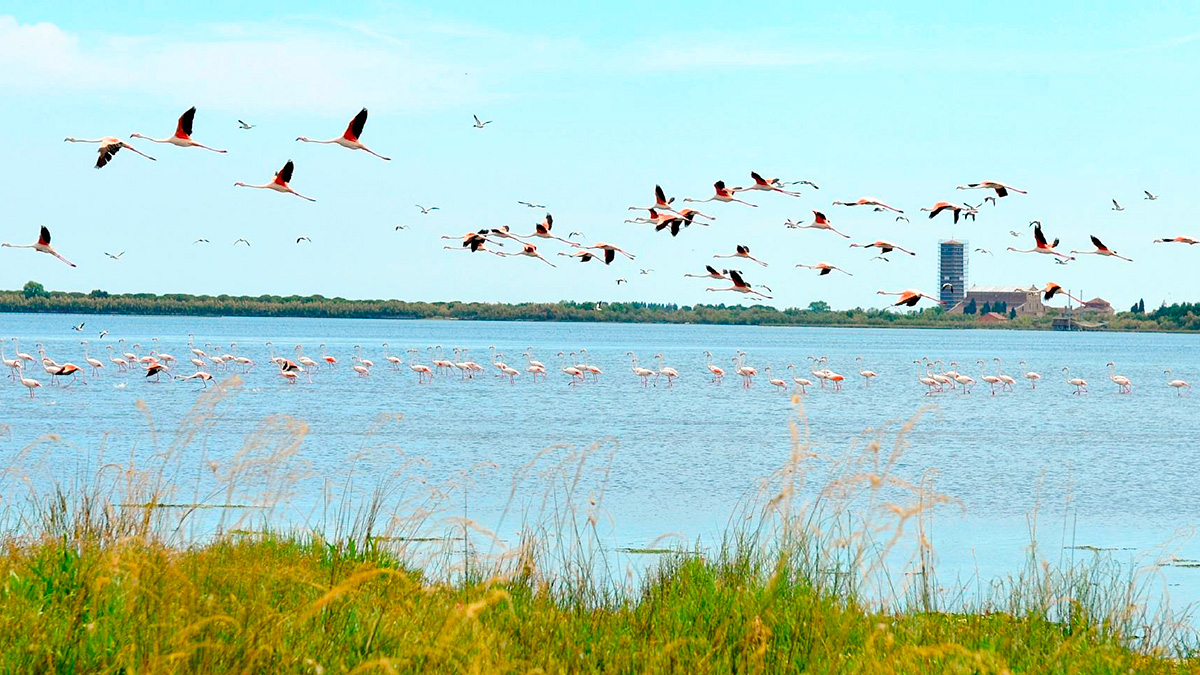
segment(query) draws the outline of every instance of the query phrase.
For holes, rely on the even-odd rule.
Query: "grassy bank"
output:
[[[378,477],[362,491],[321,481],[328,505],[311,524],[285,523],[289,497],[311,485],[293,463],[303,459],[307,426],[288,418],[267,420],[233,456],[218,462],[204,446],[204,430],[237,399],[236,378],[201,396],[193,415],[153,449],[133,450],[117,462],[101,450],[91,471],[48,487],[31,473],[39,466],[54,473],[61,464],[51,438],[16,453],[0,475],[0,673],[156,673],[545,672],[1068,673],[1193,672],[1190,619],[1171,615],[1154,595],[1155,568],[1126,570],[1098,552],[1077,563],[1047,562],[1032,545],[1026,565],[1006,578],[956,585],[939,582],[930,532],[933,512],[954,502],[934,490],[935,471],[906,477],[897,469],[916,419],[864,434],[863,443],[831,462],[811,450],[800,411],[792,424],[793,443],[781,468],[744,499],[717,546],[695,550],[615,552],[605,531],[604,496],[616,452],[610,445],[547,448],[513,476],[513,510],[521,521],[488,530],[459,510],[470,483],[431,486],[425,494],[393,476]],[[915,552],[904,569],[888,566],[898,549]],[[370,439],[382,437],[382,426],[365,431],[364,456]],[[497,533],[516,527],[518,535],[509,542]]]

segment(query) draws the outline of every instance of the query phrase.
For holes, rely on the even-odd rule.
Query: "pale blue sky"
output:
[[[27,244],[44,223],[77,270],[30,251],[0,251],[0,287],[15,288],[34,278],[55,289],[250,294],[311,294],[431,300],[535,301],[559,299],[732,302],[741,296],[705,293],[706,281],[680,278],[743,242],[772,266],[741,263],[750,281],[773,286],[778,307],[824,299],[836,307],[881,306],[876,288],[937,290],[935,242],[952,234],[995,252],[971,257],[973,284],[1057,283],[1118,305],[1200,299],[1199,250],[1150,244],[1155,236],[1200,233],[1195,221],[1197,70],[1200,16],[1193,3],[1053,3],[1016,1],[997,8],[923,2],[774,4],[759,10],[720,3],[609,3],[589,9],[528,3],[353,4],[295,2],[282,7],[223,1],[174,9],[150,2],[0,7],[0,141],[5,149],[0,239]],[[517,205],[517,199],[547,203],[563,236],[573,229],[632,250],[637,261],[582,265],[552,255],[561,248],[548,241],[539,248],[560,266],[441,250],[440,235],[505,224],[527,233],[542,214]],[[717,224],[671,237],[624,223],[627,205],[648,203],[655,182],[677,197],[709,197],[715,179],[745,185],[750,171],[820,184],[800,199],[750,192],[759,209],[709,203]],[[196,140],[230,150],[227,155],[139,142],[157,163],[124,153],[102,171],[93,170],[94,146],[62,143],[63,136],[170,135],[179,113],[196,104]],[[1031,191],[984,208],[976,224],[926,220],[917,210],[941,199],[981,201],[982,192],[955,192],[954,185],[984,179],[1002,180]],[[1005,253],[1005,246],[1031,247],[1027,221],[1037,218],[1069,248],[1086,248],[1092,232],[1136,263],[1086,257],[1064,268],[1045,257]],[[888,238],[919,253],[883,263],[828,232],[784,230],[785,218],[809,220],[818,208],[858,241]],[[334,137],[363,105],[372,113],[362,140],[393,162],[340,148],[296,143],[295,136]],[[233,181],[265,182],[289,157],[297,162],[293,186],[319,202],[232,187]],[[873,195],[907,210],[911,224],[829,203]],[[855,277],[817,277],[792,265],[823,260],[848,268]],[[471,114],[496,121],[482,131],[471,127]],[[1142,188],[1163,195],[1157,203],[1142,200]],[[103,257],[105,251],[128,250],[120,262]],[[1128,207],[1122,214],[1109,210],[1114,196]],[[442,209],[421,217],[417,202]],[[259,126],[239,131],[237,117]],[[254,246],[232,248],[239,236]]]

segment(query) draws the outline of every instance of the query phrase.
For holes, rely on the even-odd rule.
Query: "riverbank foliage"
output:
[[[1172,616],[1155,595],[1156,573],[1121,568],[1100,552],[1051,565],[1032,544],[1026,566],[1006,578],[943,584],[937,577],[931,539],[933,509],[954,504],[933,490],[936,471],[903,476],[901,457],[919,418],[866,433],[861,444],[839,460],[820,456],[808,442],[799,397],[787,459],[731,517],[727,531],[714,547],[612,550],[603,501],[617,448],[610,441],[583,448],[556,446],[536,454],[513,477],[513,494],[542,495],[515,508],[522,521],[488,530],[458,510],[471,482],[429,484],[408,462],[392,476],[371,471],[371,485],[356,486],[352,466],[372,455],[371,443],[393,457],[398,449],[382,440],[396,416],[384,416],[364,434],[364,447],[349,463],[344,484],[320,475],[315,491],[327,497],[314,522],[286,523],[295,496],[315,492],[303,464],[307,426],[291,418],[267,419],[234,454],[222,456],[204,440],[204,429],[236,404],[239,381],[233,378],[199,395],[194,415],[149,450],[114,462],[115,447],[80,462],[98,467],[91,476],[75,468],[46,487],[37,470],[60,476],[62,441],[49,437],[13,454],[0,479],[0,673],[393,673],[450,672],[924,673],[1179,673],[1195,671],[1189,618]],[[909,569],[888,569],[903,540],[913,544]]]
[[[478,302],[410,302],[398,300],[353,300],[320,296],[250,296],[167,294],[110,294],[99,289],[88,293],[49,291],[33,280],[20,290],[0,291],[0,312],[153,315],[410,319],[595,322],[739,325],[943,328],[1000,328],[1036,330],[1050,329],[1054,316],[1018,317],[1005,323],[981,323],[978,315],[950,315],[935,307],[903,312],[890,309],[865,309],[831,310],[824,301],[813,301],[808,307],[778,309],[769,305],[686,305],[627,302],[484,303]],[[1122,312],[1113,317],[1084,317],[1085,322],[1102,322],[1105,330],[1140,331],[1200,330],[1200,304],[1176,304],[1148,312]]]

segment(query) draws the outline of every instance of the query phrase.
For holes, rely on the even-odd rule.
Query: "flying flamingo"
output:
[[[733,188],[731,192],[760,191],[765,191],[776,192],[790,196],[796,197],[800,197],[801,193],[797,191],[791,191],[783,189],[780,179],[776,178],[764,178],[755,171],[751,171],[750,176],[754,182],[751,186]]]
[[[728,280],[728,270],[723,270],[719,271],[707,264],[705,267],[707,274],[696,274],[686,273],[682,275],[686,278],[708,278],[722,280]]]
[[[807,394],[806,388],[813,385],[812,381],[795,375],[794,371],[795,369],[795,364],[788,364],[787,369],[793,372],[793,381],[800,389],[802,394]]]
[[[1062,259],[1070,261],[1076,260],[1073,256],[1063,254],[1055,250],[1059,243],[1059,239],[1056,238],[1053,243],[1048,243],[1042,230],[1040,222],[1034,221],[1034,234],[1036,247],[1032,249],[1023,250],[1010,246],[1007,250],[1020,253],[1036,253],[1056,256]]]
[[[953,213],[953,223],[958,224],[961,214],[974,210],[969,206],[950,203],[951,202],[940,201],[929,207],[919,209],[923,212],[928,212],[931,220],[940,213],[944,211],[949,211]]]
[[[785,380],[778,378],[772,376],[772,369],[769,365],[763,369],[766,374],[768,383],[776,387],[781,391],[786,391],[788,385]]]
[[[631,358],[631,369],[635,375],[642,379],[644,388],[649,386],[649,377],[657,375],[655,370],[642,367],[639,364],[638,358],[633,351],[627,351],[627,355]]]
[[[503,246],[501,242],[496,242],[488,238],[489,231],[487,228],[477,231],[469,231],[460,236],[452,235],[445,235],[441,237],[442,239],[453,240],[461,240],[461,246],[445,246],[444,248],[448,250],[468,250],[472,253],[479,252],[491,253],[500,256],[504,254],[483,248],[487,243],[494,243],[498,246]]]
[[[635,206],[629,206],[627,210],[636,211],[644,210],[649,211],[675,212],[671,205],[675,201],[674,197],[668,199],[660,185],[655,185],[655,201],[654,205],[645,207]]]
[[[719,385],[723,380],[725,372],[723,369],[713,363],[713,357],[710,351],[705,350],[704,354],[706,361],[706,365],[713,377],[712,382]]]
[[[1006,197],[1010,191],[1019,194],[1027,194],[1027,191],[1018,189],[1012,186],[1001,183],[997,181],[986,180],[984,181],[957,186],[956,189],[960,190],[977,189],[989,189],[995,191],[995,196],[998,198]]]
[[[658,361],[658,375],[665,376],[668,380],[668,387],[672,387],[673,380],[679,377],[678,371],[673,368],[664,366],[664,355],[660,353],[655,355],[655,357]]]
[[[1200,240],[1186,236],[1177,236],[1175,237],[1171,237],[1155,239],[1153,243],[1178,243],[1190,245],[1200,244]]]
[[[1036,389],[1036,382],[1041,379],[1041,375],[1034,371],[1026,371],[1023,376],[1026,379],[1030,381],[1031,389]],[[1019,362],[1023,368],[1027,368],[1026,361],[1023,360]]]
[[[535,231],[527,235],[518,235],[525,238],[534,237],[555,240],[573,247],[578,247],[579,245],[569,240],[558,237],[552,234],[552,230],[554,221],[552,214],[547,213],[543,220],[535,225]]]
[[[906,249],[886,240],[877,240],[871,243],[867,244],[850,243],[851,248],[859,247],[864,248],[870,248],[875,247],[883,254],[888,254],[894,250],[898,250],[911,256],[917,255],[913,251]]]
[[[596,244],[581,248],[600,250],[604,251],[603,260],[606,265],[611,264],[615,259],[616,254],[619,253],[631,260],[635,259],[634,255],[614,245],[603,242],[597,242]]]
[[[743,204],[754,208],[758,206],[735,197],[734,196],[735,190],[727,188],[724,181],[719,180],[714,183],[715,195],[707,199],[701,199],[685,198],[683,202],[703,203],[705,202],[718,201],[726,203],[735,202]]]
[[[196,147],[219,153],[226,153],[226,150],[212,148],[194,141],[191,137],[196,109],[194,105],[179,117],[175,133],[170,137],[162,139],[152,138],[139,133],[132,133],[130,138],[142,138],[150,142],[171,144],[181,147]]]
[[[718,292],[736,292],[748,294],[769,300],[773,298],[754,289],[751,285],[743,279],[740,273],[736,270],[727,270],[732,286],[724,288],[719,288],[709,287],[705,291]],[[773,290],[764,285],[763,287],[769,291]]]
[[[1175,388],[1181,397],[1184,393],[1185,388],[1190,394],[1191,385],[1187,382],[1181,379],[1169,379],[1172,372],[1169,368],[1164,371],[1164,373],[1167,377],[1166,385]]]
[[[860,370],[859,375],[864,378],[865,386],[869,387],[870,380],[878,376],[878,374],[874,371],[864,368],[864,360],[862,356],[857,356],[856,360],[859,364]]]
[[[124,141],[116,137],[105,137],[98,139],[79,139],[72,137],[66,137],[63,142],[90,143],[99,143],[97,160],[95,166],[96,170],[102,168],[110,162],[121,148],[126,148],[133,152],[154,162],[155,158],[139,151],[131,145]]]
[[[294,169],[294,162],[289,159],[281,169],[275,174],[273,179],[269,182],[261,185],[249,184],[239,181],[235,182],[234,186],[258,189],[268,189],[283,193],[292,194],[303,199],[314,203],[315,199],[304,195],[291,188],[289,184],[292,178]]]
[[[838,271],[850,276],[854,276],[852,274],[836,266],[826,262],[819,262],[813,265],[805,264],[796,264],[795,267],[809,269],[818,270],[818,275],[822,276],[830,274],[834,270]]]
[[[1081,304],[1085,304],[1082,300],[1072,295],[1066,291],[1058,284],[1054,282],[1048,282],[1043,290],[1043,297],[1045,301],[1049,301],[1056,295],[1060,293],[1069,298]]]
[[[1094,235],[1091,235],[1090,238],[1096,249],[1095,251],[1081,251],[1071,250],[1070,254],[1086,254],[1110,257],[1115,257],[1126,261],[1133,262],[1132,259],[1120,255],[1114,250],[1110,249],[1103,244],[1101,240]]]
[[[538,251],[536,245],[528,243],[524,243],[522,252],[516,253],[497,252],[497,254],[503,257],[524,256],[538,259],[552,267],[557,267],[552,263],[543,257]]]
[[[0,247],[23,248],[30,248],[40,252],[54,256],[71,267],[76,267],[76,264],[70,261],[61,255],[50,245],[51,241],[51,234],[47,227],[41,225],[39,238],[35,243],[26,245],[16,245],[6,242],[0,244]]]
[[[390,161],[390,158],[379,154],[369,149],[359,140],[365,127],[368,115],[368,110],[364,107],[350,122],[343,135],[327,140],[316,140],[301,136],[296,139],[297,141],[324,144],[336,144],[354,150],[362,150],[381,159]]]
[[[785,226],[791,229],[814,229],[830,231],[845,238],[851,238],[846,234],[841,232],[832,227],[827,217],[821,212],[817,211],[813,211],[814,219],[811,224],[805,225],[791,221],[790,219],[785,222]]]
[[[1064,366],[1062,371],[1067,378],[1067,383],[1075,387],[1075,389],[1072,393],[1077,395],[1089,392],[1088,391],[1088,384],[1086,380],[1081,378],[1071,378],[1070,376],[1069,367]]]
[[[833,205],[838,205],[851,207],[858,206],[873,206],[877,211],[886,210],[901,214],[905,211],[889,205],[874,197],[864,197],[852,202],[836,201],[832,202]]]
[[[735,249],[735,253],[731,254],[716,254],[712,257],[716,259],[725,258],[743,258],[754,262],[764,267],[768,267],[768,263],[762,261],[751,255],[749,246],[740,244],[738,244]]]
[[[1118,385],[1118,389],[1119,393],[1127,394],[1132,393],[1132,384],[1129,378],[1115,373],[1115,363],[1111,361],[1106,364],[1110,372],[1109,379],[1113,382]]]
[[[897,292],[890,292],[883,290],[877,290],[877,295],[892,295],[899,296],[898,299],[892,306],[897,306],[904,305],[908,307],[915,307],[923,297],[924,298],[931,300],[940,304],[940,299],[925,293],[916,289],[907,289]]]

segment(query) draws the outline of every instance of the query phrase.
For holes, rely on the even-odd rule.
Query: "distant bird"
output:
[[[105,252],[105,255],[111,259],[118,260],[124,255],[125,251],[122,251],[116,254]]]
[[[547,206],[530,202],[522,201],[518,201],[517,203],[526,207],[530,208],[539,209],[543,209]]]
[[[878,240],[868,244],[850,243],[851,248],[859,247],[864,248],[877,248],[881,253],[886,254],[891,252],[897,250],[912,256],[917,255],[912,251],[886,240]]]
[[[249,124],[240,119],[237,120],[237,121],[241,129],[246,130],[252,129],[256,125]]]
[[[852,202],[834,201],[832,205],[853,206],[871,206],[880,209],[888,210],[899,214],[903,214],[903,210],[896,208],[885,203],[874,197],[864,197]]]
[[[798,192],[785,190],[782,186],[782,182],[777,178],[764,178],[754,170],[749,173],[754,182],[751,186],[733,188],[733,192],[752,191],[768,191],[781,193],[789,196],[798,197],[802,194]]]
[[[219,153],[226,153],[228,150],[217,149],[203,145],[195,141],[191,137],[196,110],[194,105],[179,117],[175,133],[170,137],[162,139],[152,138],[139,133],[132,133],[130,138],[142,138],[150,142],[171,144],[181,147],[196,147]]]
[[[1153,194],[1148,191],[1144,190],[1143,191],[1145,195],[1144,199],[1149,200],[1158,200],[1158,195]]]
[[[577,236],[581,238],[582,238],[586,237],[584,233],[579,231],[573,231],[568,234],[568,238],[573,238]]]
[[[685,198],[683,202],[692,202],[701,203],[705,202],[718,201],[727,203],[734,202],[740,203],[752,207],[758,207],[756,205],[734,197],[734,190],[727,188],[724,181],[717,180],[714,184],[715,195],[704,200],[699,199]]]
[[[769,264],[760,260],[751,255],[749,246],[741,244],[735,246],[735,252],[731,254],[715,254],[712,258],[743,258],[754,262],[766,268]]]
[[[1120,205],[1116,199],[1111,199],[1113,205],[1111,210],[1116,211],[1122,211],[1126,210]]]
[[[1059,239],[1056,238],[1053,243],[1048,243],[1041,228],[1040,222],[1033,221],[1036,248],[1025,250],[1021,250],[1010,246],[1007,250],[1020,253],[1038,253],[1056,256],[1068,260],[1074,260],[1074,257],[1062,253],[1055,250],[1059,243]]]
[[[86,324],[86,322],[82,322],[76,326],[72,326],[72,330],[78,332],[82,332],[84,327]]]
[[[419,204],[414,205],[421,211],[422,215],[426,215],[433,211],[438,210],[441,208],[436,206],[430,207],[425,207]]]
[[[259,185],[249,184],[240,181],[235,183],[234,186],[258,189],[267,189],[279,192],[292,194],[298,197],[311,202],[315,202],[315,199],[304,195],[291,188],[289,184],[292,178],[294,170],[294,165],[293,161],[289,159],[281,169],[275,175],[271,182]]]
[[[953,291],[954,286],[953,283],[947,282],[942,284],[941,288],[942,290]]]
[[[705,291],[718,292],[736,292],[753,295],[766,299],[772,299],[771,297],[753,289],[751,285],[744,280],[739,272],[735,270],[729,270],[729,278],[733,285],[726,288],[715,288],[709,287]],[[769,291],[771,290],[768,286],[762,286]]]
[[[1187,236],[1176,236],[1167,238],[1155,239],[1153,243],[1179,243],[1191,245],[1200,243],[1200,240],[1195,239]]]
[[[79,139],[72,137],[66,137],[63,142],[90,143],[99,143],[97,160],[95,166],[96,170],[102,168],[110,162],[121,148],[126,148],[137,154],[153,161],[156,159],[139,151],[131,145],[124,141],[116,137],[105,137],[98,139]]]
[[[27,245],[14,245],[7,242],[0,244],[0,247],[23,248],[30,248],[40,252],[52,255],[71,267],[76,267],[76,264],[68,260],[57,252],[51,245],[51,234],[47,227],[41,225],[39,238],[35,243]]]
[[[903,221],[907,223],[911,222],[910,221],[906,216],[902,215],[898,215],[894,218],[896,222]]]
[[[780,182],[776,179],[778,185],[786,186],[797,185],[807,185],[815,189],[820,190],[819,186],[813,182],[808,180],[798,180],[794,181]]]
[[[686,278],[709,278],[723,280],[728,280],[728,270],[723,270],[719,271],[707,264],[705,267],[707,273],[702,275],[698,274],[685,273],[683,276]]]
[[[794,267],[817,270],[819,276],[829,275],[828,274],[835,270],[851,276],[852,274],[834,265],[824,262],[820,262],[812,265],[806,264],[796,264]]]
[[[923,212],[928,212],[930,220],[943,211],[949,211],[953,213],[953,222],[957,224],[963,212],[971,208],[967,205],[961,205],[942,201],[936,203],[930,207],[919,209]]]
[[[234,244],[235,246],[240,243],[243,243],[249,247],[251,246],[250,242],[246,239],[244,238],[240,238],[236,240],[235,240]]]
[[[877,259],[882,261],[885,262],[890,262],[890,259],[886,257],[883,255],[877,255],[870,258],[873,260]]]
[[[1021,234],[1020,232],[1014,230],[1010,230],[1009,232],[1010,236],[1015,237],[1013,238],[1018,238],[1022,235]]]
[[[830,231],[845,238],[849,238],[849,235],[843,233],[833,228],[830,222],[822,212],[813,210],[814,218],[812,223],[807,225],[794,222],[789,219],[784,225],[790,229],[816,229]]]
[[[297,141],[322,144],[336,144],[354,150],[362,150],[381,159],[390,161],[390,158],[379,154],[369,149],[359,140],[363,132],[368,116],[368,110],[364,107],[350,122],[342,136],[326,140],[315,140],[303,136],[297,137]]]
[[[98,337],[100,339],[102,339],[109,334],[109,331],[105,330],[103,330],[99,332]]]
[[[209,240],[204,238],[199,238],[193,242],[193,244],[204,243],[209,243]]]
[[[643,275],[647,275],[654,271],[651,269],[639,269],[639,274]]]
[[[957,186],[958,190],[977,189],[989,189],[995,191],[996,197],[1002,198],[1007,196],[1010,191],[1020,194],[1027,194],[1027,192],[1005,184],[996,181],[986,180],[980,182]]]
[[[310,243],[311,243],[311,239],[309,237],[305,236],[301,236],[297,238],[295,243],[298,244],[302,241],[306,241]]]
[[[898,292],[890,292],[882,290],[877,291],[877,295],[890,295],[899,296],[897,301],[892,306],[904,305],[908,307],[915,307],[923,297],[924,298],[940,303],[940,299],[922,292],[916,289],[906,289]]]
[[[997,196],[988,196],[984,198],[984,203],[990,203],[994,206],[998,205],[997,204]]]
[[[975,248],[974,251],[979,253],[984,254],[992,255],[992,252],[990,250],[983,248]]]
[[[480,119],[477,115],[473,115],[474,121],[473,127],[475,128],[482,129],[488,124],[492,123],[492,120],[482,121]]]
[[[408,226],[404,225],[396,225],[394,228],[395,231],[399,231],[401,230],[408,229]]]
[[[1114,250],[1107,248],[1094,234],[1089,237],[1096,248],[1096,251],[1081,251],[1071,250],[1070,254],[1087,254],[1119,258],[1131,262],[1133,261],[1126,257],[1120,255]]]
[[[1068,264],[1068,260],[1060,258],[1055,258],[1054,261],[1057,264],[1062,265],[1066,265]]]
[[[620,285],[624,283],[628,283],[627,279],[623,277],[615,279],[617,285]]]

